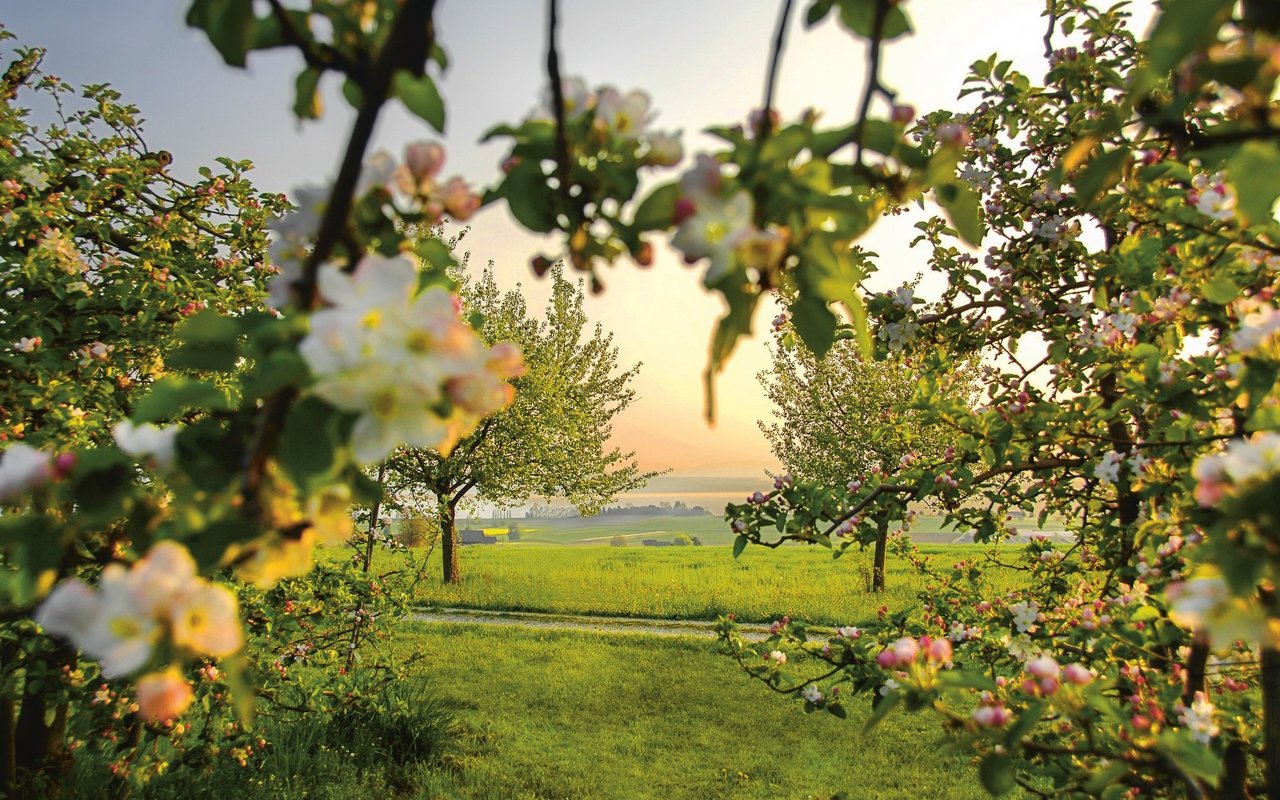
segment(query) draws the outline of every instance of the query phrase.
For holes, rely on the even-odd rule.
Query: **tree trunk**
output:
[[[10,798],[15,797],[16,751],[16,704],[11,696],[6,695],[0,698],[0,795]],[[11,669],[10,665],[17,652],[17,644],[8,640],[0,644],[0,667]]]
[[[878,520],[877,535],[874,553],[872,587],[873,592],[883,592],[885,588],[885,580],[888,530],[889,524],[887,517],[882,517]]]
[[[1263,760],[1265,793],[1268,798],[1280,798],[1280,651],[1270,647],[1264,647],[1261,654],[1263,714],[1263,725],[1264,739],[1263,746],[1264,756]]]
[[[455,522],[456,510],[456,502],[445,501],[439,504],[439,516],[440,538],[442,557],[443,579],[446,584],[455,584],[460,582],[459,550],[458,535]]]

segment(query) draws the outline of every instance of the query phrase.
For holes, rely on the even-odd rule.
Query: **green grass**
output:
[[[465,547],[460,551],[461,583],[450,585],[441,583],[438,556],[432,560],[426,581],[419,588],[419,601],[432,606],[600,615],[712,620],[732,612],[744,621],[769,621],[785,615],[821,624],[858,624],[872,616],[881,604],[895,611],[914,605],[927,581],[901,560],[890,556],[884,594],[868,592],[870,554],[854,551],[834,562],[829,551],[821,547],[790,546],[771,551],[751,547],[737,559],[724,547],[620,548],[604,546],[557,547],[522,544]],[[922,546],[939,566],[980,555],[985,549],[967,545]],[[1016,574],[995,574],[990,592],[999,593],[1016,587]],[[398,556],[380,552],[374,568],[379,571],[394,569]]]
[[[710,641],[484,628],[477,625],[411,625],[403,643],[434,653],[421,675],[455,709],[464,731],[448,768],[423,775],[421,797],[517,800],[687,798],[823,798],[843,789],[852,798],[986,798],[965,758],[948,754],[934,716],[893,714],[869,735],[860,732],[869,707],[859,699],[844,722],[825,714],[804,715],[800,702],[768,693],[762,685],[745,677]]]

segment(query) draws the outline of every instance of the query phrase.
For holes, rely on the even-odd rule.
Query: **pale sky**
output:
[[[297,125],[289,113],[299,56],[287,50],[251,54],[248,71],[226,68],[201,33],[184,28],[185,3],[174,0],[7,0],[0,19],[26,45],[47,47],[46,70],[76,84],[109,82],[142,111],[149,147],[172,152],[175,170],[189,172],[221,155],[254,161],[253,181],[263,190],[287,192],[296,185],[326,181],[336,172],[352,115],[330,78],[325,119]],[[773,310],[767,305],[758,313],[755,341],[742,343],[718,383],[718,425],[710,429],[702,420],[701,372],[720,301],[700,290],[701,267],[689,268],[662,245],[654,267],[645,271],[624,260],[602,274],[607,292],[588,300],[587,312],[615,333],[623,363],[644,362],[635,386],[641,398],[614,426],[618,445],[636,451],[641,467],[707,475],[757,475],[775,462],[755,422],[772,414],[755,376],[768,364],[764,344]],[[659,129],[683,129],[686,159],[713,141],[698,132],[709,125],[739,122],[759,103],[779,3],[760,0],[561,0],[561,72],[627,90],[640,87],[652,95]],[[497,122],[517,122],[533,109],[543,85],[545,3],[528,0],[442,0],[438,13],[438,35],[452,62],[440,84],[448,106],[446,174],[460,173],[478,186],[494,184],[504,152],[502,144],[478,145],[481,133]],[[967,65],[997,51],[1037,80],[1043,75],[1041,2],[1037,0],[910,0],[906,6],[918,33],[885,47],[884,72],[887,82],[920,111],[953,107]],[[809,32],[802,25],[807,2],[798,2],[784,58],[776,105],[786,119],[815,106],[833,127],[853,119],[865,73],[863,48],[830,20]],[[466,243],[474,265],[494,260],[500,286],[523,285],[539,310],[548,290],[527,268],[538,251],[559,252],[558,244],[518,231],[500,204],[475,216]],[[877,290],[894,286],[923,270],[925,253],[909,249],[911,219],[884,219],[862,243],[881,255],[881,273],[869,285]],[[384,112],[374,142],[398,155],[406,143],[434,133],[393,103]]]

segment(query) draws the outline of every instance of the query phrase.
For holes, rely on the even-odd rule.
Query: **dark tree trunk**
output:
[[[0,697],[0,795],[7,797],[15,797],[16,748],[16,704],[11,696]],[[17,651],[17,643],[6,641],[0,645],[0,667],[8,668]]]
[[[456,515],[456,502],[445,501],[439,504],[439,519],[443,574],[444,583],[455,584],[460,582],[460,571],[458,550],[459,546],[455,519]]]
[[[1266,646],[1261,653],[1262,678],[1264,771],[1266,796],[1270,798],[1280,798],[1280,651]]]
[[[886,558],[887,552],[887,541],[889,522],[887,518],[883,517],[878,520],[877,535],[875,546],[873,562],[872,588],[873,592],[883,592],[885,588]]]

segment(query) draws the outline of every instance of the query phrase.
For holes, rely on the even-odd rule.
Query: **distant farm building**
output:
[[[486,535],[483,530],[477,529],[465,529],[460,532],[460,544],[465,545],[479,544],[482,545],[491,545],[496,543],[496,538]]]

